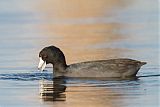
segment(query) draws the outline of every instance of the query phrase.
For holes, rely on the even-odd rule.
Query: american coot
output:
[[[39,64],[38,69],[41,69],[43,71],[46,65],[47,64],[51,63],[53,66],[53,72],[55,77],[59,76],[74,77],[101,77],[116,78],[135,77],[138,71],[142,65],[146,64],[146,62],[142,62],[135,60],[124,58],[114,59],[104,60],[90,61],[78,63],[67,65],[66,62],[65,57],[62,51],[58,48],[54,46],[48,46],[50,47],[46,47],[40,51],[39,56],[40,60]]]

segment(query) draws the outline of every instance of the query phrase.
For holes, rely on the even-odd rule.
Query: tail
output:
[[[140,62],[139,65],[142,66],[148,63],[146,62]]]

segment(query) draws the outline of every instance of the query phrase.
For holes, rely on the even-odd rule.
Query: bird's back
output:
[[[136,60],[128,59],[120,58],[122,59],[115,59],[105,60],[91,61],[83,62],[69,65],[66,70],[66,72],[65,76],[72,77],[126,77],[135,76],[142,65],[146,64],[145,62],[141,62]]]

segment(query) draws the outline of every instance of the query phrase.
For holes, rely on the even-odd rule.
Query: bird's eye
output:
[[[42,56],[45,58],[47,58],[47,55]]]
[[[48,56],[45,55],[41,56],[42,60],[44,60],[44,61],[48,58],[46,57]]]

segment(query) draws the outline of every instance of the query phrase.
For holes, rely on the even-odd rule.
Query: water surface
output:
[[[0,3],[0,80],[0,107],[53,107],[51,106],[60,107],[145,107],[159,107],[159,97],[160,95],[159,90],[160,86],[159,81],[159,59],[158,14],[158,0],[136,0],[132,1],[124,0],[85,0],[77,1],[69,0],[65,1],[59,0],[26,0],[28,1],[12,0],[6,1],[2,0]],[[45,72],[42,73],[37,70],[38,58],[38,54],[41,49],[42,48],[49,45],[55,45],[63,50],[68,64],[84,61],[102,59],[108,59],[122,57],[132,58],[139,60],[146,61],[148,64],[142,67],[138,74],[139,78],[132,80],[119,80],[89,79],[84,79],[74,78],[66,79],[61,83],[58,82],[58,88],[53,88],[57,91],[53,91],[56,98],[48,100],[41,98],[40,94],[41,86],[39,85],[43,83],[48,84],[54,84],[58,81],[52,81],[52,69],[49,65]],[[60,89],[60,93],[56,92]]]

